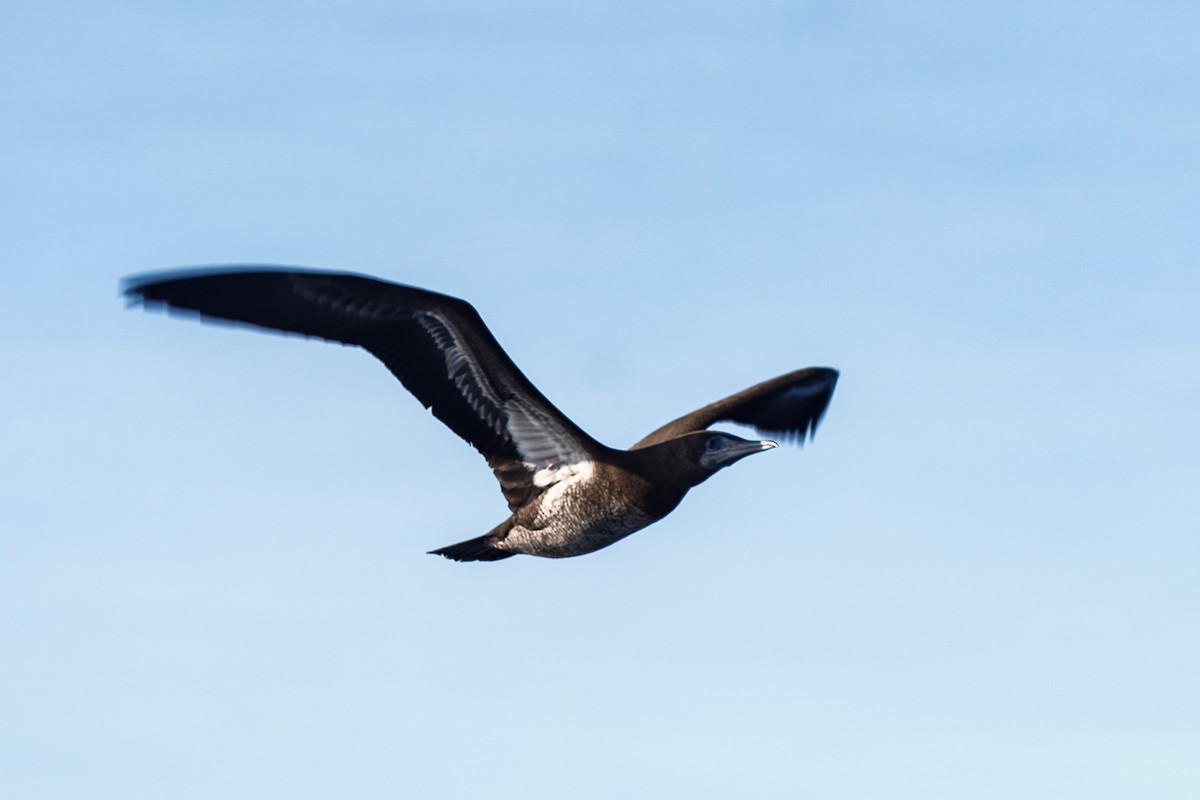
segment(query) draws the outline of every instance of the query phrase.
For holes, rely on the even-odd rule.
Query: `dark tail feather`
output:
[[[489,536],[486,535],[434,550],[429,553],[443,556],[449,559],[461,562],[474,561],[496,561],[511,557],[517,553],[505,551],[492,546],[488,541]]]

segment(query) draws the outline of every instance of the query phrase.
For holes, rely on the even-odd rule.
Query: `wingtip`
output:
[[[125,277],[120,280],[120,292],[124,295],[142,295],[146,288],[159,284],[170,284],[193,279],[253,273],[283,273],[300,275],[366,277],[355,273],[336,270],[327,270],[291,265],[263,263],[230,263],[225,264],[191,265],[172,267],[149,272],[137,273]]]
[[[837,369],[829,367],[817,367],[813,369],[818,373],[818,375],[830,383],[831,387],[836,384],[840,376],[840,371]]]

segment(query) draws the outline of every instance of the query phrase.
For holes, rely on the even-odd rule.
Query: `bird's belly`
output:
[[[520,524],[514,525],[503,541],[503,548],[515,552],[550,558],[563,558],[587,554],[612,544],[654,522],[656,518],[632,506],[600,510],[588,515],[565,513],[556,513],[539,526],[536,521],[528,527]]]

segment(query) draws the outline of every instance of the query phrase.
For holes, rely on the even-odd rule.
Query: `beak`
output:
[[[744,441],[729,446],[719,451],[714,459],[717,467],[724,467],[750,455],[778,447],[777,442],[766,440],[760,441]]]

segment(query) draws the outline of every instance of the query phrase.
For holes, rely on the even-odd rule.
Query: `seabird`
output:
[[[707,428],[722,421],[744,424],[798,445],[813,434],[830,401],[839,373],[817,366],[787,373],[712,403],[659,427],[627,450],[610,448],[595,440],[549,402],[515,365],[469,303],[450,296],[355,274],[272,267],[224,268],[138,275],[125,281],[124,294],[135,304],[362,347],[379,359],[426,408],[484,456],[499,482],[511,515],[486,534],[432,551],[455,561],[495,561],[519,554],[556,558],[576,556],[599,550],[663,518],[679,504],[688,490],[744,457],[776,447],[776,442],[749,440]]]

